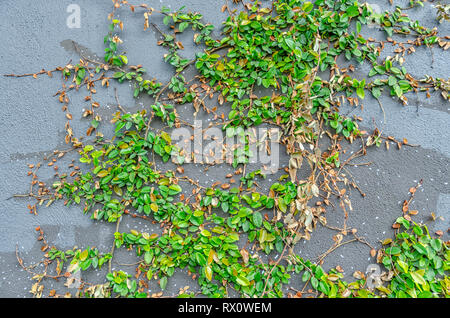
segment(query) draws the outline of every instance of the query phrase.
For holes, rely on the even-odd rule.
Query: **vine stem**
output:
[[[39,282],[44,278],[50,278],[56,280],[60,278],[64,277],[64,275],[55,275],[57,276],[49,275],[47,273],[48,263],[45,263],[45,261],[40,261],[42,262],[37,263],[33,266],[27,267],[23,264],[23,260],[19,255],[18,246],[16,243],[15,255],[16,253],[16,258],[21,268],[30,274],[34,275],[38,275],[42,277],[37,281]],[[35,272],[34,272],[29,268],[33,268],[39,266],[40,264],[44,264],[45,265],[45,269],[43,274],[39,274]]]
[[[110,254],[111,254],[111,259],[109,261],[108,268],[108,272],[111,273],[112,271],[112,261],[114,256],[115,246],[115,241],[114,239],[113,243]],[[118,217],[120,218],[117,221],[116,226],[115,233],[119,231],[119,228],[122,217]]]
[[[378,97],[377,99],[376,99],[383,113],[383,128],[381,130],[380,135],[382,134],[383,130],[386,125],[386,114],[383,106],[380,100],[379,99]]]
[[[121,105],[119,101],[119,100],[117,92],[117,88],[114,88],[115,94],[115,98],[117,103],[117,107],[125,114],[127,113],[123,107]]]
[[[320,264],[322,260],[332,252],[338,248],[349,243],[355,242],[356,241],[360,241],[356,238],[355,238],[348,241],[342,242],[338,244],[337,244],[332,247],[327,251],[319,257],[319,259],[317,263]]]
[[[165,86],[156,94],[154,104],[158,103],[159,99],[164,92],[169,86],[171,82],[167,82]],[[177,71],[173,77],[177,77],[179,75],[188,67],[193,64],[196,60],[197,59],[192,59],[194,60],[191,60],[178,71]],[[209,54],[224,48],[229,47],[229,45],[224,45],[208,50],[205,52]],[[162,31],[156,24],[152,23],[151,24],[158,32],[161,36],[166,37],[166,34],[162,32]],[[145,136],[145,139],[147,139],[150,128],[150,123],[151,125],[152,120],[150,119],[147,124]]]
[[[281,254],[279,258],[273,266],[268,274],[264,288],[263,292],[261,296],[261,298],[263,298],[266,292],[266,289],[271,275],[274,269],[279,263],[283,257],[285,252],[288,245],[289,244],[285,244],[285,245]]]

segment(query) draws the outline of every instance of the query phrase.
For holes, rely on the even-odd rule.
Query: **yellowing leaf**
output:
[[[206,266],[205,269],[205,274],[206,278],[210,281],[212,280],[212,270],[210,266]]]
[[[87,259],[88,255],[88,250],[84,250],[80,255],[80,260],[83,261]]]
[[[267,234],[265,230],[263,229],[261,229],[260,232],[259,237],[259,241],[261,244],[265,242]]]
[[[250,283],[247,278],[242,276],[238,276],[236,280],[238,284],[245,287],[245,286],[249,286],[250,284]]]
[[[224,64],[221,62],[219,62],[217,66],[217,70],[219,71],[223,71],[225,68]]]
[[[388,295],[391,294],[391,291],[387,288],[381,285],[376,287],[376,288],[382,292]]]
[[[98,171],[97,176],[102,178],[103,177],[107,176],[108,175],[108,171],[104,170],[103,170],[99,172]]]
[[[397,261],[398,264],[405,273],[409,272],[408,271],[408,264],[400,260]]]
[[[208,256],[208,264],[211,264],[214,258],[215,252],[213,249],[211,249]]]
[[[383,245],[387,245],[391,243],[392,241],[392,239],[390,238],[388,238],[382,241],[382,243]]]
[[[201,234],[206,237],[210,237],[211,235],[211,233],[207,230],[203,230],[202,229]]]
[[[163,131],[162,133],[161,131],[161,137],[169,144],[171,144],[171,138],[169,134]]]
[[[423,285],[427,283],[426,282],[424,278],[423,279],[423,274],[424,270],[417,270],[419,271],[411,272],[410,274],[415,283]]]
[[[123,194],[123,192],[121,188],[117,185],[115,185],[113,189],[114,189],[114,191],[118,196],[122,196]]]

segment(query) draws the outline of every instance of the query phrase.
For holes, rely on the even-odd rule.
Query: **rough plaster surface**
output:
[[[39,224],[45,231],[49,242],[61,248],[96,246],[102,251],[108,251],[111,245],[114,225],[92,221],[76,207],[66,208],[60,202],[39,210],[38,216],[29,215],[26,208],[27,199],[9,199],[14,194],[27,192],[29,181],[26,172],[26,164],[38,162],[55,149],[66,149],[63,126],[65,118],[60,105],[52,95],[58,90],[60,81],[42,76],[37,80],[30,78],[11,79],[1,76],[0,81],[0,172],[0,297],[30,297],[30,276],[19,268],[15,256],[16,244],[27,265],[39,261],[41,256],[34,229]],[[377,102],[371,97],[366,98],[363,109],[343,106],[341,113],[362,116],[361,127],[369,130],[377,125],[385,134],[406,139],[419,147],[404,147],[399,151],[393,143],[388,151],[383,147],[371,150],[359,162],[373,162],[370,166],[360,166],[348,169],[367,195],[364,199],[354,190],[351,195],[353,207],[348,223],[375,245],[382,239],[392,235],[391,224],[401,213],[401,202],[408,197],[408,189],[423,178],[423,184],[411,205],[420,212],[416,220],[427,221],[431,211],[445,218],[430,225],[434,230],[443,230],[448,240],[450,200],[449,172],[450,142],[450,106],[438,96],[427,99],[422,95],[410,95],[409,106],[403,106],[385,94],[381,99],[386,113],[386,123]],[[72,40],[85,49],[86,54],[102,56],[104,36],[107,32],[106,14],[112,9],[110,0],[39,0],[35,1],[17,0],[12,4],[1,4],[0,17],[1,56],[0,74],[33,72],[66,64],[70,59],[75,63],[79,58],[73,51]],[[143,16],[122,10],[119,14],[126,26],[122,35],[123,45],[132,64],[143,64],[158,80],[167,81],[173,70],[161,60],[166,49],[156,46],[158,36],[153,29],[143,31]],[[407,58],[405,66],[411,74],[418,77],[428,74],[446,78],[449,72],[449,53],[433,48],[433,54],[425,47]],[[341,265],[349,278],[355,269],[363,271],[373,262],[365,245],[351,243],[333,252],[325,260],[325,268]],[[176,10],[184,4],[190,10],[202,12],[205,20],[219,27],[227,15],[219,10],[224,2],[220,0],[211,1],[197,0],[169,1],[145,1],[157,9],[164,5]],[[300,242],[294,250],[303,257],[314,259],[332,245],[332,231],[318,226],[309,242]],[[202,166],[188,165],[185,170],[187,174],[205,184],[211,184],[233,170],[228,167],[213,167],[204,173]],[[84,94],[72,94],[69,108],[74,117],[72,122],[76,135],[81,135],[88,128],[89,122],[81,117],[82,109],[87,106],[82,100]],[[116,109],[113,89],[100,90],[95,98],[101,105],[100,113],[106,123]],[[122,105],[129,111],[135,111],[149,105],[149,99],[134,100],[127,84],[117,85]],[[428,3],[425,8],[409,10],[409,14],[426,26],[435,26],[435,11]],[[71,2],[81,6],[81,29],[69,29],[66,25],[66,8]],[[191,283],[184,271],[178,271],[169,281],[167,294],[175,293],[188,283],[195,291],[196,283]],[[149,232],[158,231],[153,225],[137,220],[123,221],[120,230],[127,231],[133,228]],[[185,47],[182,55],[191,59],[198,50],[191,41],[192,34],[188,33],[181,38]],[[343,211],[330,208],[327,213],[328,223],[334,226],[342,225]],[[135,258],[129,251],[119,250],[114,268],[119,268],[118,263],[132,263]],[[50,182],[53,174],[52,169],[42,169],[39,175],[42,180]],[[356,68],[355,77],[364,77],[370,67],[365,64]],[[94,280],[104,278],[104,273],[83,273],[83,278]],[[192,105],[179,106],[179,113],[192,117]],[[364,36],[381,37],[376,29],[364,29]],[[450,33],[449,24],[444,24],[439,27],[444,36]],[[67,165],[76,156],[72,152],[59,166]],[[44,295],[54,286],[59,290],[61,284],[49,282]],[[107,134],[112,132],[108,125],[103,123],[99,128]],[[292,286],[300,286],[299,277],[293,276]],[[386,1],[371,1],[383,7],[389,7]],[[350,145],[349,152],[358,150],[356,145]],[[151,285],[152,292],[159,291],[156,285]],[[277,180],[275,175],[268,178],[268,182]],[[160,25],[161,19],[155,18],[154,22]],[[131,272],[134,268],[120,267]]]

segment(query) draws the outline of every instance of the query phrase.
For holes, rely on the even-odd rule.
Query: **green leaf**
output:
[[[293,50],[295,47],[295,43],[292,39],[288,38],[285,38],[285,42],[290,49]]]
[[[117,79],[122,77],[126,74],[123,72],[116,72],[115,74],[114,72],[113,78]]]
[[[401,249],[398,247],[394,246],[392,247],[386,248],[385,251],[387,254],[393,255],[396,255],[401,253]]]
[[[419,293],[417,297],[420,298],[432,298],[433,296],[433,294],[429,291],[423,291]]]
[[[85,77],[86,70],[84,68],[80,68],[78,71],[77,75],[80,79],[84,79]]]
[[[311,277],[311,284],[313,288],[317,290],[319,283],[318,279],[315,277]]]
[[[396,97],[401,97],[403,94],[403,92],[399,85],[395,84],[397,85],[393,85],[395,86],[393,87],[396,95],[398,96]]]
[[[165,289],[167,285],[168,280],[166,276],[163,276],[160,280],[160,282],[159,283],[162,290],[166,290]]]
[[[389,35],[388,36],[392,37],[393,33],[393,27],[384,27],[385,32]]]
[[[376,87],[373,87],[371,91],[374,98],[378,99],[381,95],[381,91],[380,88]]]
[[[163,22],[166,26],[167,25],[170,23],[171,18],[172,17],[168,15],[164,17]]]
[[[205,266],[207,263],[206,257],[202,254],[197,252],[195,255],[196,255],[196,259],[197,263],[201,266]]]
[[[179,31],[182,32],[189,26],[189,23],[187,22],[184,22],[180,23],[179,27]]]
[[[375,71],[376,70],[378,74],[382,75],[386,73],[386,71],[384,67],[385,66],[378,66],[380,65],[374,67]]]
[[[313,4],[310,2],[305,2],[303,5],[302,9],[304,10],[302,11],[309,12],[313,9]]]
[[[168,188],[173,191],[170,192],[171,196],[172,195],[180,193],[182,190],[182,189],[179,185],[175,184],[173,185],[172,185]]]
[[[357,5],[353,5],[353,6],[348,7],[346,11],[347,15],[350,17],[355,17],[359,15],[359,10]]]
[[[393,75],[389,76],[388,81],[388,85],[391,86],[395,86],[393,85],[397,84],[397,79],[393,76],[391,76]]]
[[[410,224],[408,220],[407,221],[404,217],[400,217],[396,219],[396,223],[398,223],[402,225],[405,229],[409,229],[410,228]]]
[[[352,52],[354,56],[355,55],[357,57],[358,57],[362,56],[362,52],[358,49],[354,49]]]
[[[148,251],[146,253],[145,251],[144,257],[144,261],[145,259],[146,264],[150,264],[151,260],[152,262],[153,257],[153,253],[152,253]]]
[[[263,218],[260,212],[256,211],[254,213],[253,211],[252,220],[253,218],[253,223],[256,227],[260,227],[262,226]]]
[[[427,251],[425,247],[421,244],[419,243],[417,243],[413,245],[413,248],[417,250],[420,254],[425,255],[427,255]]]
[[[308,281],[311,276],[310,272],[309,271],[305,271],[302,276],[302,282],[304,282]]]
[[[361,97],[359,98],[364,99],[365,96],[365,92],[363,87],[358,87],[356,92],[357,92],[358,97]]]
[[[249,280],[245,277],[240,275],[236,278],[237,283],[240,285],[246,287],[244,286],[249,286],[250,284]]]
[[[439,239],[432,239],[430,243],[433,249],[438,252],[442,249],[442,241]]]

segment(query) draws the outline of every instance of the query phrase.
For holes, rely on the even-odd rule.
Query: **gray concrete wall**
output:
[[[59,102],[52,95],[59,89],[60,79],[47,77],[11,79],[1,76],[0,84],[0,297],[30,297],[31,278],[18,267],[14,252],[17,245],[27,265],[39,261],[41,256],[34,229],[39,224],[48,235],[48,241],[60,248],[95,246],[105,253],[111,247],[114,225],[91,221],[78,207],[66,208],[60,202],[39,210],[37,217],[28,213],[26,206],[30,201],[26,199],[9,199],[14,193],[27,193],[30,179],[26,175],[27,163],[37,163],[54,150],[67,148],[63,141],[65,117]],[[369,167],[360,166],[349,169],[367,196],[363,198],[353,190],[351,196],[354,210],[350,214],[349,225],[356,228],[373,245],[392,234],[391,225],[401,213],[401,202],[408,197],[408,189],[423,178],[423,184],[412,204],[412,208],[419,210],[418,221],[427,221],[431,211],[446,218],[430,226],[435,230],[442,229],[448,239],[450,196],[449,176],[450,138],[450,105],[437,95],[427,100],[423,95],[409,95],[409,106],[403,106],[385,94],[381,99],[386,113],[386,123],[376,101],[370,97],[364,99],[364,110],[343,107],[342,113],[363,116],[362,128],[369,130],[374,128],[374,123],[387,134],[400,139],[405,138],[419,147],[404,147],[399,151],[393,143],[389,152],[383,147],[371,150],[359,162],[374,162]],[[103,37],[108,32],[106,16],[111,9],[111,0],[39,0],[33,1],[17,0],[0,4],[0,74],[34,72],[65,64],[71,59],[75,64],[79,58],[69,43],[74,41],[86,49],[87,53],[103,56]],[[153,29],[143,32],[143,16],[122,10],[118,15],[126,22],[122,37],[131,64],[143,64],[158,80],[167,81],[173,70],[161,60],[165,50],[156,45],[157,35]],[[421,48],[413,55],[408,57],[405,66],[412,75],[420,77],[426,74],[449,78],[449,52],[436,49]],[[361,244],[349,244],[328,255],[324,267],[342,265],[348,278],[356,270],[364,271],[368,264],[374,263],[367,247]],[[163,4],[175,10],[184,5],[191,10],[201,12],[206,20],[219,27],[227,15],[220,10],[225,1],[184,0],[172,1],[145,1],[158,10]],[[331,230],[320,227],[313,233],[311,241],[297,244],[296,251],[305,258],[315,258],[333,244]],[[108,135],[112,131],[107,122],[116,108],[113,89],[98,88],[95,98],[101,105],[100,112],[104,120],[99,128]],[[84,94],[71,94],[70,112],[75,116],[72,124],[76,135],[83,135],[89,125],[89,121],[81,117],[82,109],[88,105],[82,101]],[[230,168],[215,167],[204,173],[201,167],[187,166],[185,172],[204,183],[210,184],[224,176]],[[148,99],[133,100],[128,84],[117,85],[121,102],[127,110],[134,111],[150,105]],[[427,3],[423,9],[408,10],[410,15],[429,27],[437,25],[434,20],[435,10]],[[66,26],[67,5],[77,3],[81,9],[81,29],[71,29]],[[191,283],[181,270],[169,281],[167,294],[177,293],[178,288]],[[121,224],[121,232],[133,228],[150,231],[157,230],[150,224],[134,220],[127,220]],[[341,210],[330,208],[326,215],[331,226],[342,226],[343,214]],[[191,58],[197,50],[191,40],[192,34],[188,33],[182,38],[185,49],[181,54]],[[117,262],[132,263],[135,256],[120,249]],[[53,173],[52,168],[42,168],[39,174],[41,180],[51,182]],[[361,78],[370,71],[368,65],[357,66],[356,77]],[[59,165],[64,168],[77,155],[73,153],[66,156]],[[89,273],[84,278],[101,281],[103,273]],[[363,35],[375,37],[380,33],[375,29],[365,29]],[[439,26],[441,34],[450,35],[449,23]],[[192,105],[180,106],[180,112],[192,114]],[[54,286],[60,291],[60,285],[49,282],[44,295]],[[379,1],[381,8],[390,8],[387,1]],[[292,286],[298,286],[301,280],[294,276]],[[356,145],[351,145],[348,152],[357,150]],[[152,286],[152,292],[159,291],[158,287]],[[161,19],[155,18],[154,22],[160,25]]]

